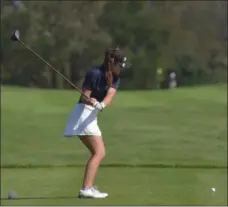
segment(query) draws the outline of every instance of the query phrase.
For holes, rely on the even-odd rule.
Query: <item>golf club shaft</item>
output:
[[[81,90],[82,89],[80,89],[76,86],[68,79],[61,73],[57,70],[45,60],[38,54],[28,46],[22,41],[19,39],[17,40],[28,49],[39,58],[44,62],[57,73],[63,78],[71,85],[79,92],[87,99],[89,99],[89,97],[84,94]]]

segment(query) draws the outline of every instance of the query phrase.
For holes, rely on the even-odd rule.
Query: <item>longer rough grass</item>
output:
[[[102,169],[98,185],[110,192],[112,196],[106,201],[86,201],[85,205],[134,205],[155,205],[159,204],[166,205],[193,205],[208,204],[210,200],[214,205],[221,204],[226,204],[226,189],[224,185],[227,178],[227,102],[226,90],[220,86],[189,88],[166,91],[145,91],[119,92],[112,105],[99,115],[99,123],[103,133],[107,150],[107,156],[103,163],[108,169]],[[1,164],[3,169],[2,183],[3,193],[12,188],[18,189],[20,196],[45,196],[42,185],[47,185],[47,190],[53,198],[60,195],[75,195],[80,185],[83,167],[82,167],[89,155],[77,138],[63,138],[63,131],[68,117],[78,98],[77,92],[71,91],[43,90],[15,88],[2,87],[1,109]],[[59,199],[40,199],[33,201],[44,205],[75,204],[84,205],[81,201],[76,201],[72,199]],[[211,199],[210,189],[213,185],[218,186],[218,191],[222,193]],[[26,179],[34,189],[30,191],[22,184]],[[12,202],[18,204],[31,204],[33,200],[25,200]],[[146,193],[142,189],[148,189],[148,184],[154,194]],[[46,171],[54,173],[48,177],[45,181]],[[30,167],[30,169],[17,169],[17,167]],[[152,167],[164,167],[163,169],[152,169]],[[60,177],[64,178],[60,186],[59,182]],[[197,187],[202,190],[191,191]],[[50,169],[38,169],[46,166]],[[49,168],[60,165],[60,168]],[[183,181],[187,186],[187,190],[183,185]],[[3,170],[6,166],[12,168]],[[182,167],[191,169],[178,169]],[[195,168],[208,168],[199,170]],[[166,185],[162,180],[167,180]],[[182,181],[174,182],[181,178]],[[7,200],[6,204],[12,205]],[[65,168],[69,165],[73,168]],[[131,198],[131,203],[127,201]],[[135,188],[139,190],[130,190]]]

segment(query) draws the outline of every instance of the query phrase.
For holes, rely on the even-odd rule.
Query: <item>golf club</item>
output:
[[[17,31],[14,31],[11,37],[12,42],[13,41],[15,41],[19,42],[34,54],[40,59],[44,62],[52,69],[63,78],[78,91],[82,95],[87,99],[89,99],[89,97],[84,94],[81,89],[80,89],[76,86],[68,79],[61,73],[57,70],[45,60],[38,54],[32,49],[22,41],[20,39],[20,35],[19,30],[15,30]]]

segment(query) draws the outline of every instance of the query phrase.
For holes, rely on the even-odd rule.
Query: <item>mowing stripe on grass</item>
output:
[[[177,168],[182,169],[180,168],[195,169],[227,169],[228,167],[228,166],[216,165],[194,165],[176,164],[133,164],[119,164],[115,163],[117,164],[104,164],[99,167],[106,168]],[[72,164],[54,165],[32,165],[30,164],[24,165],[8,164],[10,165],[4,164],[6,165],[1,165],[1,168],[5,169],[22,168],[49,168],[68,167],[76,167],[81,168],[85,167],[84,165],[80,164]]]

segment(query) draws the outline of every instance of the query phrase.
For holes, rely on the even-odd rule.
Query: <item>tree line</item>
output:
[[[81,86],[85,73],[94,66],[98,65],[102,62],[105,49],[111,46],[119,46],[126,54],[132,66],[121,74],[121,89],[156,89],[159,81],[157,74],[158,68],[163,68],[163,80],[167,71],[174,70],[177,74],[179,86],[214,83],[227,81],[227,1],[113,1],[52,1],[2,1],[1,16],[2,23],[1,28],[1,84],[19,85],[29,87],[54,88],[71,88],[71,86],[30,52],[20,45],[14,43],[9,39],[15,28],[20,30],[21,39],[55,67],[76,85]]]

